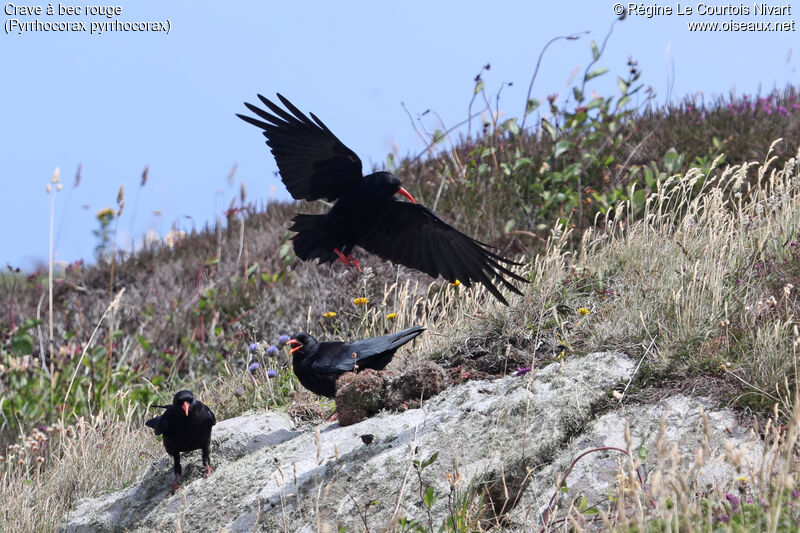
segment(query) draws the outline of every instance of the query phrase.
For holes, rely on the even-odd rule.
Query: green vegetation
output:
[[[525,130],[519,126],[542,109],[535,98],[527,102],[526,116],[499,121],[500,99],[486,94],[485,67],[476,78],[473,100],[481,98],[490,117],[479,135],[452,140],[446,126],[430,135],[432,156],[388,160],[410,192],[465,232],[523,259],[532,284],[505,309],[478,288],[467,291],[370,257],[362,258],[363,275],[340,268],[303,263],[295,259],[284,223],[297,206],[274,202],[259,210],[247,203],[228,212],[227,225],[174,236],[169,243],[155,243],[129,257],[112,250],[113,210],[98,218],[96,266],[72,265],[50,278],[47,272],[5,272],[0,279],[0,493],[3,519],[17,530],[50,530],[78,497],[128,484],[147,463],[140,452],[160,454],[158,443],[141,428],[149,404],[168,402],[174,389],[189,387],[223,419],[253,408],[280,408],[301,419],[319,419],[329,407],[299,388],[278,345],[278,337],[301,329],[320,336],[349,338],[381,334],[419,323],[428,328],[414,355],[454,365],[473,359],[474,369],[498,374],[543,363],[539,361],[604,348],[619,348],[643,363],[627,397],[645,401],[662,386],[701,391],[760,416],[773,415],[791,428],[775,438],[790,448],[797,442],[796,379],[800,277],[800,161],[800,99],[794,86],[765,96],[736,96],[657,107],[633,60],[618,79],[619,93],[608,97],[590,96],[593,81],[609,73],[596,65],[603,51],[592,43],[592,63],[566,98],[550,95],[539,127]],[[747,498],[716,500],[683,491],[691,505],[671,514],[664,511],[675,496],[665,483],[662,512],[647,527],[678,530],[685,521],[714,524],[715,530],[746,531],[797,519],[790,483],[747,485]],[[440,526],[447,531],[469,531],[478,525],[484,505],[479,487],[449,495],[453,514]],[[429,510],[437,495],[426,487],[422,471],[435,457],[416,464],[421,500]],[[408,531],[439,530],[430,516],[398,525]],[[623,515],[602,518],[636,531],[648,521]],[[562,525],[579,529],[589,511],[577,502],[575,520]],[[54,284],[52,315],[43,304],[50,279]]]

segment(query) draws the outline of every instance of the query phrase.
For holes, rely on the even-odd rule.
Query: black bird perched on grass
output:
[[[397,350],[423,332],[425,328],[414,326],[390,335],[349,342],[318,342],[309,334],[302,332],[296,333],[287,343],[291,348],[293,370],[302,385],[316,394],[332,398],[336,395],[335,382],[344,373],[365,369],[382,370],[388,365]]]
[[[322,199],[336,203],[325,215],[297,214],[290,229],[298,233],[292,237],[296,256],[304,260],[316,259],[321,263],[332,262],[337,259],[360,270],[359,262],[350,255],[354,247],[358,246],[383,258],[426,273],[435,278],[441,276],[452,283],[459,281],[468,287],[474,282],[482,283],[498,300],[507,305],[506,300],[491,280],[497,280],[504,287],[517,294],[522,293],[505,278],[528,282],[506,266],[518,264],[495,253],[490,246],[475,240],[449,225],[431,210],[416,203],[394,174],[382,171],[363,176],[361,159],[345,145],[311,112],[311,120],[284,97],[277,94],[287,111],[263,96],[257,96],[272,113],[246,102],[245,106],[259,118],[236,114],[242,119],[262,129],[279,169],[282,180],[294,199],[312,201]],[[395,200],[394,194],[402,194],[412,203]]]
[[[168,454],[173,456],[175,478],[172,490],[173,494],[177,489],[182,470],[180,462],[180,453],[201,449],[206,478],[211,473],[210,458],[210,446],[212,427],[217,422],[211,409],[196,399],[191,391],[181,390],[174,395],[172,405],[162,406],[158,405],[154,407],[167,409],[162,414],[146,421],[146,425],[154,429],[155,435],[164,435],[163,440],[164,446]]]

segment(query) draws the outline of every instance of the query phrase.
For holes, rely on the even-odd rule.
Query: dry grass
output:
[[[108,417],[101,414],[91,419],[81,419],[66,427],[57,424],[36,430],[18,444],[7,449],[0,468],[0,501],[3,509],[0,515],[0,530],[26,532],[54,531],[67,511],[82,497],[95,496],[111,490],[119,489],[135,481],[144,468],[163,453],[161,445],[144,426],[141,407],[130,403],[122,396],[116,400],[124,404],[123,415]]]
[[[626,432],[629,457],[622,456],[618,464],[617,481],[611,501],[588,512],[580,497],[566,503],[559,516],[544,528],[549,531],[704,531],[732,532],[759,531],[797,531],[799,495],[796,490],[798,483],[798,464],[797,447],[800,434],[800,401],[795,400],[792,411],[781,415],[788,418],[788,426],[767,425],[762,449],[754,454],[746,449],[726,444],[725,449],[713,449],[708,446],[712,432],[719,432],[720,428],[711,427],[707,417],[703,417],[706,439],[691,457],[681,457],[677,444],[665,438],[666,430],[663,419],[646,466],[647,476],[643,486],[637,473],[643,466],[631,446],[630,437]],[[738,476],[708,486],[708,479],[700,474],[709,464],[720,460],[732,467]],[[559,514],[556,507],[552,515]]]
[[[751,486],[756,498],[784,498],[779,488],[795,484],[794,456],[799,412],[794,403],[798,304],[792,281],[800,268],[796,243],[800,217],[800,163],[794,157],[781,169],[772,168],[770,158],[758,166],[758,184],[749,186],[744,179],[753,164],[730,168],[717,179],[706,179],[695,171],[668,181],[648,201],[644,218],[632,223],[622,208],[599,229],[586,232],[574,250],[568,232],[555,228],[543,252],[522,269],[531,279],[524,298],[510,297],[511,307],[502,307],[480,287],[468,290],[439,281],[429,284],[368,259],[361,264],[374,267],[355,280],[348,278],[346,291],[336,286],[346,274],[311,265],[302,265],[305,273],[288,283],[302,295],[302,313],[287,319],[253,311],[254,321],[270,317],[264,329],[274,335],[298,326],[327,340],[371,336],[419,323],[428,329],[410,348],[399,351],[397,365],[412,359],[430,357],[454,365],[467,356],[535,359],[603,348],[621,348],[642,359],[650,371],[685,375],[697,371],[723,379],[738,378],[743,396],[778,405],[789,430],[769,440],[769,476]],[[7,453],[0,469],[4,527],[13,524],[16,531],[51,530],[77,498],[119,488],[135,480],[142,466],[161,453],[160,444],[142,428],[143,414],[127,403],[118,416],[100,414],[67,430],[44,432],[49,446],[33,451]],[[640,497],[618,499],[620,508],[603,518],[615,527],[637,529],[651,519],[661,520],[665,530],[678,529],[677,525],[708,520],[698,490],[688,481],[693,467],[666,461],[662,478],[649,481],[651,493],[661,503],[657,514],[650,513]],[[278,381],[258,382],[234,359],[217,380],[199,388],[203,401],[217,407],[220,420],[252,407],[276,404],[275,395],[291,396],[296,390],[278,390]],[[563,526],[590,527],[591,523],[576,515]],[[287,296],[277,295],[261,309],[275,309]],[[370,298],[366,306],[353,305],[354,297]],[[324,311],[336,311],[336,317],[324,318]]]

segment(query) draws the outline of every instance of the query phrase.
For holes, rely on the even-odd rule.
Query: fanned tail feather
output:
[[[318,259],[320,263],[333,262],[337,257],[333,250],[335,246],[322,222],[324,215],[297,214],[292,220],[293,224],[290,228],[291,231],[297,232],[291,239],[293,242],[295,254],[302,260]]]

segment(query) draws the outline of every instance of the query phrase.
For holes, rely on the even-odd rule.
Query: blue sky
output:
[[[0,34],[3,62],[0,133],[0,177],[4,190],[0,213],[0,262],[28,270],[47,260],[50,200],[45,188],[57,166],[61,169],[63,188],[56,196],[56,260],[92,260],[98,209],[115,206],[118,189],[124,184],[126,206],[117,228],[120,246],[128,246],[151,229],[163,236],[175,225],[185,230],[212,221],[226,209],[244,181],[249,201],[288,197],[259,131],[234,116],[260,93],[271,96],[280,91],[304,111],[314,111],[369,167],[382,164],[394,148],[403,156],[424,149],[400,102],[414,115],[434,109],[448,126],[466,118],[475,74],[488,62],[492,69],[484,75],[487,91],[493,95],[504,81],[515,85],[503,89],[499,107],[509,116],[519,116],[538,55],[546,42],[555,36],[590,31],[578,41],[559,41],[548,50],[533,92],[542,102],[549,93],[567,94],[573,76],[590,62],[590,38],[601,42],[614,18],[613,1],[517,2],[238,2],[118,0],[122,13],[109,19],[102,16],[18,16],[1,13],[4,26],[12,19],[31,21],[136,22],[169,20],[170,32],[45,32]],[[697,15],[697,3],[689,3],[696,15],[632,15],[617,25],[599,65],[612,71],[592,87],[610,96],[631,55],[643,71],[642,81],[656,90],[660,102],[700,92],[707,100],[715,94],[764,92],[798,81],[797,32],[689,32],[686,22],[789,21],[799,18],[790,2],[790,13],[775,17],[755,15],[749,3],[750,16]],[[146,186],[139,185],[144,166],[150,167]],[[73,187],[78,164],[82,165],[80,186]],[[432,131],[439,125],[428,115],[426,125]],[[234,165],[238,165],[232,184],[227,178]]]

